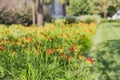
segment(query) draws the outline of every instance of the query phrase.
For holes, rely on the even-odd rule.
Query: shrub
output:
[[[77,21],[75,17],[69,17],[71,16],[65,18],[66,22],[66,23],[71,24],[72,23],[76,23]]]
[[[68,7],[68,11],[67,9],[69,15],[76,16],[78,16],[91,13],[92,8],[91,10],[92,5],[91,7],[91,2],[88,0],[70,0],[69,3],[70,3]],[[86,5],[87,5],[87,6],[86,7]]]
[[[12,1],[14,0],[10,1],[10,3],[4,0],[2,0],[0,3],[1,7],[0,5],[0,15],[1,13],[0,18],[0,24],[10,25],[13,24],[20,24],[28,26],[32,24],[32,16],[31,3],[29,3],[29,2],[25,4],[25,2],[24,4],[25,0],[20,0],[18,5],[17,1]],[[44,16],[44,21],[49,22],[50,22],[52,18],[50,13],[46,6],[44,6],[44,10],[43,14],[44,12],[43,18]],[[36,7],[35,5],[35,9],[36,11]]]
[[[101,21],[101,17],[97,15],[82,15],[84,16],[77,17],[77,21],[78,20],[85,23],[92,23],[90,22],[99,23]]]

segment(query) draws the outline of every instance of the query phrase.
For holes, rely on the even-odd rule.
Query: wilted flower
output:
[[[47,34],[46,34],[43,32],[40,33],[40,34],[47,38]]]
[[[61,57],[65,54],[63,52],[58,54],[60,55],[59,56]]]
[[[75,52],[79,52],[82,46],[83,45],[72,44],[72,48],[73,47]]]

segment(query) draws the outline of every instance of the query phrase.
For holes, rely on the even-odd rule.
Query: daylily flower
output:
[[[54,50],[52,49],[48,49],[46,50],[47,54],[53,54],[54,52]]]
[[[78,58],[83,61],[87,58],[86,57],[81,55],[78,55]]]
[[[83,45],[72,44],[72,48],[73,47],[75,52],[79,52],[82,46]]]
[[[29,43],[31,42],[32,38],[26,38],[26,42]]]
[[[21,45],[21,42],[17,41],[16,43],[17,45]]]
[[[40,34],[47,38],[47,34],[46,34],[43,32],[40,33]]]
[[[69,48],[70,51],[73,52],[74,52],[74,47]]]
[[[0,47],[1,52],[4,48],[3,46],[0,46]]]
[[[67,54],[66,56],[65,54],[65,58],[69,61],[71,60],[72,56],[71,54]]]
[[[91,59],[93,58],[87,57],[86,59],[88,63],[92,64],[95,60]]]
[[[60,53],[64,52],[65,51],[61,48],[59,47],[55,50]]]
[[[65,54],[63,52],[58,54],[60,55],[59,56],[61,57]]]
[[[88,30],[92,33],[93,33],[93,30],[92,29]]]

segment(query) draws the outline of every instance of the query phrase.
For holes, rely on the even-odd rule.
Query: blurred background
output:
[[[80,21],[86,21],[86,22],[99,20],[99,18],[110,19],[119,19],[120,5],[120,0],[0,0],[0,24],[4,24],[8,25],[13,24],[20,24],[27,25],[36,24],[37,22],[37,12],[39,8],[40,10],[40,6],[38,5],[38,1],[42,1],[43,2],[39,5],[42,5],[43,11],[42,10],[43,14],[42,13],[44,21],[45,22],[50,22],[56,18],[63,18],[67,19],[71,21],[76,21],[73,19],[76,19]]]

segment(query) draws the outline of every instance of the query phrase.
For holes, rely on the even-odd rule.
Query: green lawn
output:
[[[94,68],[92,70],[93,74],[92,72],[93,75],[91,77],[93,78],[89,80],[120,80],[120,23],[116,22],[110,22],[108,23],[101,23],[98,28],[96,35],[94,38],[93,42],[93,46],[91,50],[91,56],[95,58],[96,62],[95,61]]]

